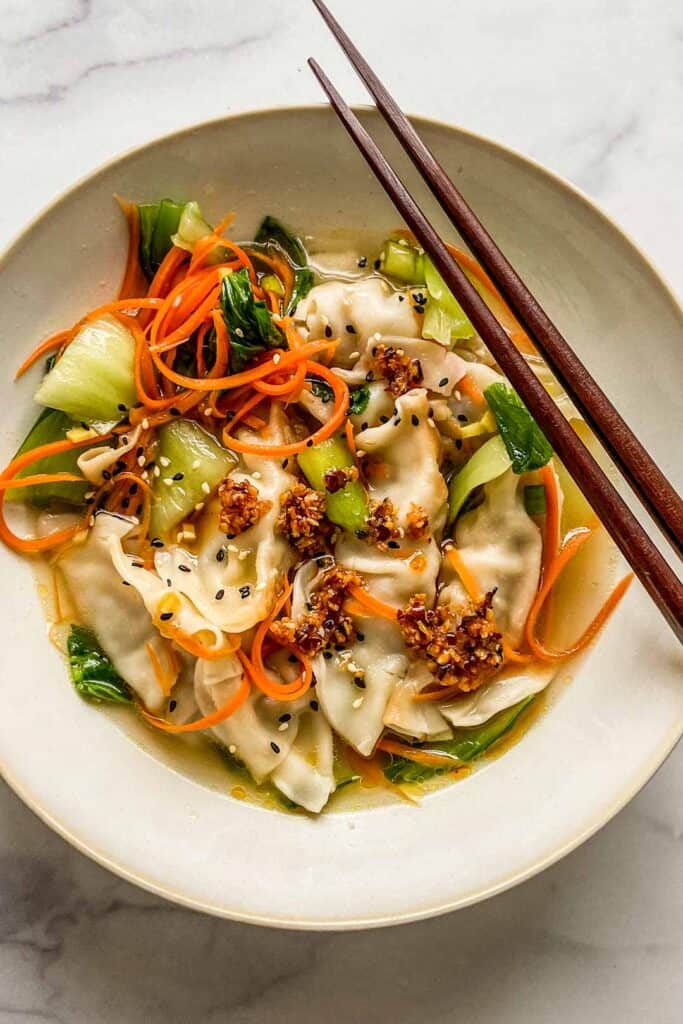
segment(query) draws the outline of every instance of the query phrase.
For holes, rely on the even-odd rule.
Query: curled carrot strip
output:
[[[446,556],[452,567],[459,577],[469,598],[476,603],[481,599],[481,590],[475,577],[464,561],[455,545],[449,545],[446,551]]]
[[[74,482],[87,483],[86,479],[78,475],[66,472],[58,473],[43,473],[25,477],[18,480],[8,479],[0,479],[0,492],[10,489],[17,489],[49,483]]]
[[[193,722],[180,725],[170,723],[151,714],[139,704],[140,713],[147,722],[160,730],[174,734],[195,732],[210,728],[221,723],[237,711],[245,702],[251,691],[251,687],[245,673],[243,673],[238,690],[224,705],[215,711]]]
[[[282,684],[278,683],[269,676],[265,668],[263,646],[272,623],[287,602],[291,594],[291,584],[286,583],[285,587],[270,613],[257,627],[249,657],[242,651],[237,652],[242,664],[256,686],[271,699],[289,701],[297,699],[309,690],[312,680],[312,667],[309,659],[295,647],[289,647],[302,664],[302,673],[292,682]]]
[[[65,329],[57,332],[51,335],[36,347],[33,351],[20,365],[15,374],[15,380],[20,378],[31,366],[43,356],[71,340],[73,329]]]
[[[457,389],[469,397],[470,399],[478,404],[486,404],[485,396],[470,374],[466,373],[457,383]]]
[[[422,765],[452,769],[456,769],[462,766],[462,762],[456,758],[445,753],[431,752],[385,737],[377,743],[377,749],[393,754]]]
[[[145,289],[146,284],[143,272],[140,266],[139,259],[140,226],[138,209],[135,203],[129,202],[116,195],[117,201],[127,221],[129,234],[129,240],[126,267],[119,291],[119,298],[125,298],[139,294]]]
[[[384,602],[372,595],[363,587],[352,584],[349,588],[349,592],[354,599],[362,606],[368,609],[369,611],[389,620],[393,621],[397,621],[397,610],[390,605]]]

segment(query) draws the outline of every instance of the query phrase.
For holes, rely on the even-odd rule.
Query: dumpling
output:
[[[424,741],[433,741],[450,738],[451,730],[437,702],[420,702],[413,700],[414,696],[422,691],[426,686],[434,681],[431,673],[425,662],[411,658],[404,678],[394,688],[384,713],[384,725],[396,733]]]
[[[370,491],[374,501],[389,499],[395,507],[399,523],[406,526],[412,509],[418,505],[426,512],[428,525],[425,535],[418,539],[402,538],[398,552],[383,551],[359,538],[346,535],[335,546],[335,557],[339,563],[360,573],[372,595],[395,607],[405,604],[414,593],[424,593],[428,601],[434,601],[440,563],[439,540],[445,523],[447,488],[439,469],[440,439],[428,416],[429,405],[425,390],[415,390],[397,399],[392,419],[387,423],[361,432],[356,439],[358,448],[385,465],[385,472]],[[363,638],[327,660],[320,654],[314,660],[320,703],[332,727],[364,756],[371,753],[384,727],[384,715],[392,693],[405,676],[408,663],[399,628],[394,622],[368,616],[356,621]],[[362,676],[362,690],[354,681],[355,676]]]
[[[297,322],[305,327],[310,340],[330,336],[340,340],[335,352],[335,366],[347,367],[352,365],[358,357],[353,357],[354,352],[362,353],[372,335],[396,335],[408,337],[419,335],[418,319],[404,293],[393,290],[386,282],[376,277],[367,277],[353,282],[331,281],[315,286],[298,305],[294,315]]]
[[[537,590],[542,558],[542,540],[540,530],[526,512],[523,499],[523,485],[519,476],[509,470],[485,486],[483,503],[457,521],[454,541],[462,560],[473,575],[483,594],[495,589],[493,608],[496,624],[511,645],[516,646],[521,640],[524,625]],[[444,558],[443,577],[446,584],[440,594],[440,601],[466,605],[468,601],[466,592],[448,561]]]
[[[106,445],[87,449],[77,458],[77,464],[80,471],[87,480],[96,485],[101,484],[104,478],[103,473],[137,445],[141,430],[140,425],[131,432],[121,437],[117,447]]]
[[[528,668],[513,669],[502,674],[472,693],[460,697],[448,704],[440,705],[440,711],[452,726],[458,727],[478,726],[501,711],[518,703],[525,698],[541,691],[547,687],[556,672],[556,665],[536,665]]]
[[[228,718],[211,730],[213,736],[244,764],[257,783],[270,779],[289,799],[315,813],[320,811],[335,788],[331,730],[316,707],[313,692],[292,702],[273,701],[254,688],[242,706]],[[202,714],[207,715],[218,709],[232,697],[238,688],[242,674],[242,666],[235,656],[213,661],[197,660],[195,672],[195,697]]]
[[[422,378],[420,385],[433,393],[448,396],[457,388],[457,383],[469,369],[469,365],[455,353],[435,341],[414,337],[387,336],[383,334],[381,344],[396,350],[407,358],[419,362]],[[351,369],[340,371],[339,375],[351,384],[358,384],[366,380],[369,372],[377,373],[373,354],[373,349],[376,343],[367,346]]]
[[[112,561],[111,543],[121,546],[121,540],[134,528],[134,522],[100,511],[85,543],[71,546],[58,562],[82,621],[95,633],[99,642],[119,673],[141,698],[147,708],[153,711],[162,710],[170,688],[161,685],[150,657],[150,649],[168,674],[169,684],[175,677],[175,660],[171,654],[169,641],[161,637],[155,627],[139,593],[132,586],[125,586]]]
[[[283,577],[292,563],[294,554],[286,540],[276,530],[281,497],[297,479],[283,467],[280,460],[246,453],[242,458],[244,469],[231,472],[230,480],[249,482],[256,490],[259,498],[268,504],[257,523],[230,540],[220,528],[220,507],[218,498],[211,502],[200,519],[196,555],[172,544],[155,552],[155,566],[161,578],[170,579],[173,587],[187,596],[206,619],[219,629],[229,633],[241,633],[265,618],[272,607]],[[280,439],[280,433],[270,420],[275,442]],[[253,435],[243,430],[239,438],[253,439]]]

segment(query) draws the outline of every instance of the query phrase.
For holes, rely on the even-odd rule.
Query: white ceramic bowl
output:
[[[467,779],[427,797],[419,808],[402,803],[311,818],[273,813],[239,801],[173,766],[164,744],[137,743],[119,719],[81,701],[70,686],[61,658],[47,641],[45,621],[29,566],[2,550],[0,759],[8,782],[34,811],[76,847],[133,882],[184,904],[239,920],[301,928],[356,928],[420,918],[472,903],[529,877],[575,847],[616,813],[652,775],[680,736],[683,724],[682,662],[671,634],[638,585],[634,586],[596,645],[520,743]],[[198,199],[210,219],[237,210],[235,237],[247,237],[265,211],[274,213],[301,229],[339,241],[350,227],[379,237],[399,219],[327,108],[273,110],[217,121],[164,138],[117,160],[79,184],[43,213],[14,244],[1,262],[0,305],[4,358],[0,389],[0,439],[3,461],[10,457],[33,416],[29,399],[35,379],[12,383],[13,369],[41,336],[67,323],[116,292],[127,242],[113,192],[141,200],[167,195]],[[683,317],[671,294],[645,259],[605,216],[567,184],[509,150],[453,128],[420,119],[419,129],[528,282],[662,465],[675,478],[683,426],[680,375]],[[392,156],[398,151],[374,112],[362,116]]]

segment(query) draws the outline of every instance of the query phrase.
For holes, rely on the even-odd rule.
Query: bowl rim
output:
[[[14,793],[49,827],[78,851],[124,880],[179,905],[224,919],[267,927],[314,931],[348,931],[401,924],[430,918],[478,903],[531,878],[567,855],[596,833],[633,799],[666,761],[683,734],[682,726],[672,726],[668,735],[638,774],[588,825],[570,839],[554,848],[542,859],[466,896],[395,913],[340,921],[332,919],[279,917],[275,915],[230,910],[187,896],[120,864],[57,820],[33,793],[0,761],[2,776]],[[683,306],[668,280],[629,234],[582,190],[535,159],[487,136],[443,120],[410,113],[412,123],[460,135],[494,152],[513,159],[543,179],[573,196],[639,258],[683,326]],[[202,121],[169,132],[127,149],[83,174],[38,211],[10,240],[0,254],[0,271],[24,242],[25,237],[57,208],[71,198],[80,188],[141,152],[207,129],[247,119],[283,114],[324,113],[331,109],[324,103],[309,104],[285,104],[247,110]],[[380,116],[376,108],[369,104],[355,104],[354,112]]]

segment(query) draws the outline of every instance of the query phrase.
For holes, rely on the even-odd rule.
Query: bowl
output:
[[[385,925],[433,915],[472,903],[522,881],[570,851],[611,818],[648,780],[682,734],[681,658],[672,635],[640,587],[635,584],[595,645],[553,688],[546,708],[520,742],[464,780],[428,795],[419,806],[399,802],[310,817],[280,814],[234,799],[216,776],[187,769],[162,742],[150,743],[119,715],[86,704],[72,691],[60,654],[49,644],[41,599],[28,563],[3,550],[0,759],[6,780],[30,807],[70,843],[124,878],[179,903],[237,920],[296,928],[335,929]],[[328,108],[313,107],[264,111],[207,123],[160,139],[117,159],[72,188],[30,225],[3,257],[0,282],[5,372],[0,380],[0,442],[7,461],[33,418],[29,400],[36,377],[12,383],[12,370],[42,335],[67,324],[117,291],[127,237],[113,193],[145,201],[165,195],[198,199],[210,220],[233,208],[237,214],[233,237],[248,237],[263,213],[272,212],[301,230],[340,248],[356,232],[379,240],[399,219]],[[493,142],[449,126],[417,118],[417,127],[529,284],[662,466],[674,477],[683,425],[679,386],[683,315],[664,283],[637,248],[585,197],[543,168]],[[360,114],[447,236],[453,237],[375,112]]]

